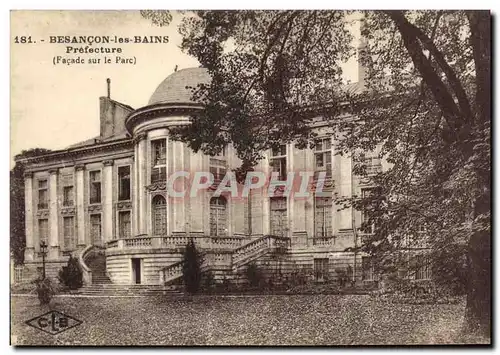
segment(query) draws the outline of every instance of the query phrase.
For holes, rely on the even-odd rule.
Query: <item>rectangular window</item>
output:
[[[360,154],[359,158],[359,162],[363,165],[366,172],[366,175],[373,175],[378,173],[382,171],[381,159],[380,158],[375,152],[364,152]]]
[[[327,280],[328,278],[328,274],[329,270],[328,265],[329,259],[327,258],[315,258],[314,261],[314,270],[315,280],[319,282],[322,282]]]
[[[217,186],[222,181],[226,174],[227,170],[227,164],[226,153],[227,147],[224,147],[220,154],[214,156],[210,156],[209,165],[210,172],[214,177],[214,182],[213,186]]]
[[[74,204],[74,189],[73,174],[65,174],[61,176],[61,184],[63,187],[63,206],[73,206]]]
[[[38,209],[47,209],[49,200],[48,197],[48,182],[47,178],[42,180],[38,180]]]
[[[364,233],[373,234],[375,231],[375,225],[373,221],[370,221],[369,213],[365,210],[361,210],[361,228]],[[364,188],[366,189],[361,189],[361,195],[362,199],[366,199],[370,198],[373,194],[373,189],[371,188]]]
[[[316,140],[314,149],[315,153],[315,172],[326,171],[326,178],[331,178],[332,174],[332,167],[331,138],[325,138]]]
[[[47,245],[48,241],[48,219],[40,219],[38,220],[39,238],[40,242],[44,241]]]
[[[373,263],[371,257],[362,257],[362,280],[365,281],[371,281],[375,280],[374,276],[375,276]]]
[[[90,183],[89,187],[90,193],[90,204],[94,204],[101,203],[101,172],[102,171],[99,170],[95,171],[90,171],[89,175],[90,179]]]
[[[428,256],[426,255],[420,254],[415,256],[415,263],[416,267],[415,276],[415,280],[427,280],[431,278],[431,273],[430,260]]]
[[[270,227],[272,235],[279,236],[287,236],[287,203],[286,198],[280,197],[271,198],[270,204],[271,212],[271,225]]]
[[[73,206],[74,204],[74,197],[73,186],[64,186],[63,189],[63,206]]]
[[[286,181],[287,177],[287,162],[286,145],[280,145],[280,147],[272,149],[271,154],[270,163],[272,172],[277,172],[279,182],[280,181]]]
[[[210,201],[210,230],[211,236],[227,236],[227,222],[226,201],[224,197],[213,197]]]
[[[119,222],[119,238],[130,238],[131,234],[131,215],[130,211],[120,211],[118,216]]]
[[[121,200],[130,200],[130,166],[123,166],[118,168],[119,191],[119,194],[118,199]]]
[[[315,238],[322,238],[329,237],[333,235],[332,226],[332,198],[328,197],[315,197]]]
[[[151,183],[166,181],[166,139],[158,139],[151,142]]]
[[[76,248],[76,243],[74,227],[74,218],[73,216],[63,217],[63,221],[64,243],[64,250],[68,251],[75,250]]]
[[[102,243],[101,234],[101,214],[93,214],[91,215],[90,216],[90,233],[93,245],[99,245]]]

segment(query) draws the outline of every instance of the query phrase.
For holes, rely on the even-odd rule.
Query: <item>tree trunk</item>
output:
[[[491,239],[490,230],[475,232],[469,241],[468,250],[468,261],[469,265],[466,312],[464,331],[469,334],[479,335],[491,338]],[[476,209],[476,215],[490,212],[490,199],[489,190],[485,192],[484,199],[477,202]]]
[[[468,249],[469,272],[465,332],[491,337],[491,227],[484,230],[477,230],[470,239]],[[490,148],[491,92],[491,16],[490,11],[468,11],[468,15],[471,31],[470,41],[472,45],[476,72],[476,113],[475,126],[476,140],[486,142]],[[481,193],[475,202],[474,211],[475,218],[482,216],[490,216],[491,208],[491,178],[490,174],[491,158],[491,152],[475,161],[477,169],[476,175],[478,179],[478,189]],[[486,220],[490,226],[491,217]]]

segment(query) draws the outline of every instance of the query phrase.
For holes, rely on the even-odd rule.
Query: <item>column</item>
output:
[[[25,261],[33,261],[34,257],[34,247],[35,243],[34,239],[33,220],[33,176],[32,172],[24,172],[25,186],[25,230],[26,240],[25,257]]]
[[[185,232],[185,224],[186,220],[185,216],[184,203],[185,203],[184,198],[170,198],[173,214],[173,220],[171,224],[173,227],[171,231],[174,232]],[[173,160],[173,171],[168,173],[171,175],[176,172],[184,170],[184,147],[182,142],[178,141],[172,141],[172,153],[170,158]],[[179,191],[183,190],[185,188],[184,179],[179,178],[174,185],[174,188]]]
[[[295,217],[295,202],[293,196],[293,188],[296,177],[297,176],[293,175],[292,185],[291,189],[285,188],[285,191],[289,190],[289,194],[285,194],[287,205],[287,212],[286,221],[288,229],[287,237],[293,239],[293,234],[295,227],[294,219]],[[287,182],[289,181],[288,178],[294,171],[296,175],[294,162],[295,160],[293,155],[294,149],[294,143],[286,144],[287,155],[286,153],[287,163],[286,171],[287,173]]]
[[[332,171],[332,184],[333,182],[332,191],[332,197],[331,220],[332,226],[331,228],[333,235],[336,235],[338,230],[336,217],[338,212],[337,211],[337,207],[335,201],[336,184],[338,183],[338,182],[335,177],[336,170],[337,168],[334,164],[336,156],[335,154],[336,150],[336,142],[332,135],[331,140],[331,160],[334,171]]]
[[[138,178],[137,190],[138,196],[138,234],[147,234],[147,219],[145,215],[147,211],[145,190],[147,174],[147,145],[146,134],[141,134],[137,136],[137,154],[138,152],[137,159],[138,163],[137,166],[138,170],[137,174]]]
[[[135,236],[139,234],[138,229],[138,203],[139,205],[138,198],[139,189],[138,186],[138,155],[137,151],[138,149],[137,145],[134,145],[134,157],[132,169],[131,173],[132,181],[131,179],[132,185],[132,216],[131,220],[132,228],[132,236]]]
[[[113,188],[112,184],[113,178],[113,160],[108,160],[103,162],[104,167],[103,170],[103,182],[104,202],[102,206],[103,214],[103,242],[105,243],[113,239]]]
[[[338,181],[338,188],[339,196],[348,198],[352,196],[352,164],[351,155],[347,156],[337,156],[338,160],[339,172],[339,178],[335,180]],[[338,214],[339,216],[338,224],[339,230],[348,229],[352,229],[352,206],[341,210]]]
[[[268,192],[268,184],[266,184],[261,188],[259,189],[260,193],[260,196],[257,194],[256,198],[260,198],[262,201],[262,235],[270,235],[270,200]],[[270,166],[270,162],[268,156],[269,152],[261,161],[262,170],[267,180],[270,181],[270,173],[271,175]]]
[[[75,165],[76,177],[76,204],[77,224],[78,228],[77,230],[78,246],[82,247],[86,245],[85,236],[85,222],[84,185],[84,165]]]
[[[50,216],[49,223],[49,227],[50,233],[49,238],[49,242],[48,259],[57,259],[59,256],[59,231],[58,224],[59,220],[58,209],[58,190],[57,185],[58,171],[57,169],[53,169],[49,171],[50,176],[49,181],[49,199],[50,197],[49,209]]]
[[[190,232],[201,233],[210,229],[206,230],[204,224],[207,219],[205,215],[206,213],[204,209],[204,200],[206,192],[204,191],[198,191],[195,196],[191,196],[190,189],[186,193],[186,198],[189,199],[190,207]],[[192,180],[197,172],[203,172],[208,170],[203,168],[203,163],[204,157],[200,150],[198,153],[191,152],[190,163],[190,170],[191,178]],[[191,183],[195,183],[195,181],[191,181]]]

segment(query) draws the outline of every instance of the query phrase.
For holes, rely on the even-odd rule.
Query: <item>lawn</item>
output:
[[[460,341],[458,336],[463,318],[464,304],[419,305],[385,304],[367,296],[310,295],[227,297],[207,296],[197,296],[193,298],[83,298],[55,297],[49,306],[40,306],[36,297],[12,296],[11,330],[13,345],[325,345],[352,345],[454,343]],[[59,311],[81,320],[83,324],[56,335],[50,335],[28,326],[24,322],[52,309]]]

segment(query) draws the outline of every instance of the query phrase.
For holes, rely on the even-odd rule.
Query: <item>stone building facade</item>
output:
[[[269,176],[275,171],[278,181],[286,180],[285,172],[309,171],[315,176],[323,171],[326,178],[323,195],[269,197],[258,191],[251,191],[247,197],[232,198],[226,194],[216,197],[214,185],[227,173],[241,164],[230,145],[217,157],[195,153],[184,144],[169,137],[169,128],[189,124],[189,115],[201,106],[191,100],[192,93],[187,88],[209,80],[208,72],[202,68],[191,68],[178,71],[167,77],[154,92],[147,106],[135,110],[108,97],[100,97],[100,136],[67,148],[24,160],[26,166],[25,183],[26,227],[25,274],[33,277],[41,268],[40,242],[45,241],[48,246],[47,274],[54,276],[72,254],[79,259],[83,267],[85,283],[108,282],[119,284],[165,284],[180,279],[182,250],[191,237],[205,254],[204,269],[213,273],[216,279],[237,279],[246,265],[257,262],[270,276],[287,276],[300,272],[311,280],[320,281],[335,277],[339,269],[349,270],[351,277],[358,282],[371,282],[376,278],[368,256],[344,251],[362,242],[363,235],[357,232],[363,220],[363,214],[350,208],[342,209],[334,204],[334,196],[361,195],[371,187],[368,180],[352,174],[352,157],[334,154],[335,141],[331,132],[320,119],[312,128],[319,134],[315,149],[298,149],[291,143],[268,153],[255,169]],[[215,183],[188,198],[169,196],[168,191],[168,176],[181,171],[190,173],[209,172],[215,176]],[[384,168],[384,163],[374,155],[369,167],[374,172]],[[175,189],[182,191],[192,183],[187,179],[179,178]]]

